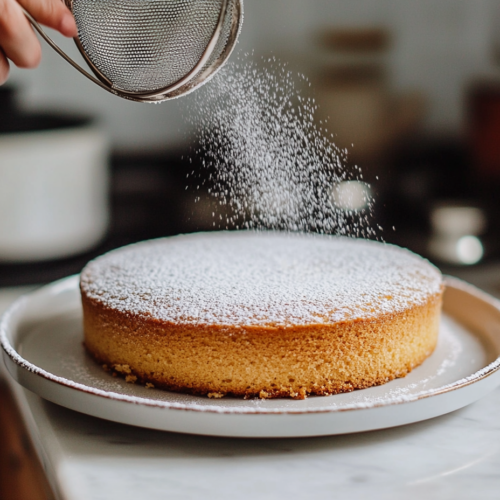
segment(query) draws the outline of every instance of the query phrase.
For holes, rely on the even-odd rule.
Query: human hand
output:
[[[41,57],[41,49],[40,44],[28,20],[24,14],[22,8],[26,9],[39,23],[54,29],[66,36],[73,37],[77,35],[77,28],[73,16],[67,7],[59,0],[0,0],[0,86],[7,80],[9,72],[9,60],[19,67],[24,68],[34,68],[39,64]]]

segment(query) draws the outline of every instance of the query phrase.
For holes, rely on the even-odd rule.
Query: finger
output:
[[[5,55],[16,65],[23,68],[31,68],[35,67],[39,64],[41,56],[41,47],[29,22],[23,12],[19,4],[14,0],[0,0],[0,44]]]
[[[0,85],[4,84],[7,80],[9,73],[9,63],[2,49],[0,47]]]
[[[73,37],[77,36],[77,27],[73,16],[69,9],[64,4],[61,0],[18,0],[21,5],[40,23],[56,30],[69,37]]]

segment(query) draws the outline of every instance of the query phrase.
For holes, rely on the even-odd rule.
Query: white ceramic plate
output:
[[[328,435],[373,430],[412,423],[444,414],[472,403],[500,385],[500,302],[469,285],[454,279],[448,279],[438,347],[432,356],[405,378],[396,380],[381,386],[329,397],[312,397],[302,401],[285,399],[277,400],[246,400],[227,398],[216,400],[131,385],[104,372],[84,351],[78,278],[74,276],[49,285],[18,300],[4,316],[0,326],[0,336],[6,365],[13,378],[22,385],[46,399],[76,411],[117,422],[162,430],[198,434],[240,437],[293,437]]]

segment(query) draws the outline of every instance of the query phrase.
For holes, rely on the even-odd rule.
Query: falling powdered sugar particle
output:
[[[314,98],[303,94],[301,88],[309,83],[305,76],[295,74],[274,58],[264,60],[264,69],[245,55],[221,71],[211,83],[195,94],[187,119],[195,129],[197,144],[194,154],[206,169],[190,181],[198,190],[203,183],[208,193],[216,200],[220,213],[213,213],[214,225],[224,229],[228,227],[326,233],[362,237],[375,238],[378,232],[370,226],[373,199],[367,194],[361,209],[338,205],[335,195],[337,187],[347,181],[362,181],[360,168],[347,169],[347,151],[339,149],[333,142],[333,134],[327,128],[327,123],[317,123],[315,117],[317,106]]]

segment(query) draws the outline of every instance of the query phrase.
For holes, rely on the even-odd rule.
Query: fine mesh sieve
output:
[[[124,98],[144,102],[157,102],[187,94],[208,81],[227,60],[237,40],[243,17],[243,0],[64,0],[73,13],[78,29],[78,36],[75,41],[82,55],[97,78],[88,73],[59,48],[45,33],[35,20],[26,12],[28,19],[45,40],[65,59],[88,78],[109,92]]]

